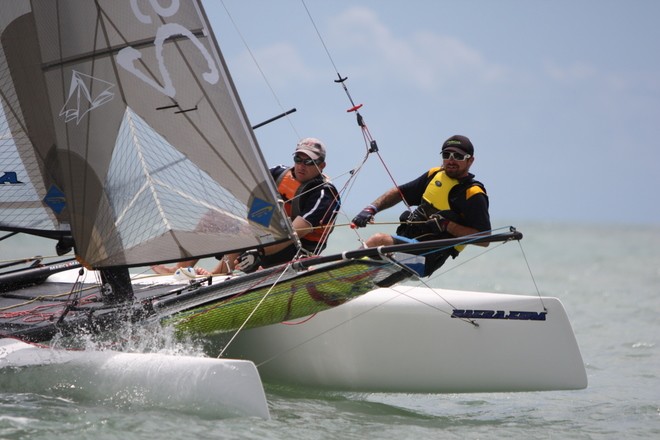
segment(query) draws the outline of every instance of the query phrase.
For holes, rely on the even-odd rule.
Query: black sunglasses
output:
[[[317,165],[323,162],[323,159],[319,159],[315,160],[309,158],[305,159],[299,156],[295,155],[294,158],[294,162],[298,164],[299,163],[301,163],[307,166],[310,166],[315,164]]]

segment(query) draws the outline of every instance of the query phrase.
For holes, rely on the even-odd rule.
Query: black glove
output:
[[[366,227],[366,225],[374,219],[374,215],[377,213],[377,209],[374,205],[369,205],[363,209],[360,213],[353,218],[352,223],[352,227]]]
[[[261,258],[263,254],[261,250],[253,249],[244,252],[237,257],[237,263],[235,268],[241,271],[246,273],[250,273],[256,271],[259,267],[261,263]]]
[[[447,231],[447,226],[450,221],[445,218],[439,213],[436,213],[430,216],[429,220],[426,221],[424,225],[426,230],[430,233],[435,235],[439,235]]]

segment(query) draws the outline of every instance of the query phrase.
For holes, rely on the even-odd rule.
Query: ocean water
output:
[[[525,236],[522,242],[482,248],[469,248],[457,259],[448,263],[428,284],[435,287],[527,294],[559,297],[568,312],[585,363],[589,384],[585,390],[518,393],[404,395],[331,392],[265,385],[272,419],[240,418],[223,419],[214,416],[212,411],[180,410],[71,398],[51,390],[35,393],[10,393],[0,390],[0,439],[50,439],[57,437],[76,439],[189,439],[421,439],[434,438],[481,439],[504,438],[547,439],[583,439],[660,438],[660,226],[626,226],[547,224],[517,225]],[[0,261],[15,256],[19,251],[26,255],[50,252],[37,250],[41,243],[32,239],[0,242]],[[356,247],[358,243],[354,231],[338,230],[330,250]]]

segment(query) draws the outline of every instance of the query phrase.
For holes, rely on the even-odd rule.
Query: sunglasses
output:
[[[468,159],[472,156],[469,154],[463,154],[455,152],[442,152],[441,155],[443,160],[448,160],[452,159],[456,161],[463,161]]]
[[[295,157],[294,155],[294,162],[297,164],[301,163],[307,166],[316,165],[317,165],[323,162],[323,160],[321,159],[314,160],[309,158],[305,159],[301,157],[296,155]]]

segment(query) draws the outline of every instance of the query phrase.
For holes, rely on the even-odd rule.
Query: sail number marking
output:
[[[200,52],[207,63],[209,70],[201,75],[208,84],[216,84],[220,77],[218,68],[210,53],[191,31],[178,23],[164,23],[157,29],[154,41],[154,48],[163,85],[160,84],[137,67],[136,62],[142,58],[141,52],[130,46],[119,51],[116,58],[119,65],[158,91],[171,98],[175,98],[176,92],[175,87],[165,63],[163,52],[164,43],[169,38],[180,35],[190,40]],[[165,7],[161,6],[157,0],[148,0],[156,14],[163,17],[170,17],[178,12],[180,4],[179,0],[171,0],[169,6]],[[137,0],[131,0],[131,7],[135,16],[141,23],[149,24],[153,22],[150,16],[143,13],[138,6]]]

